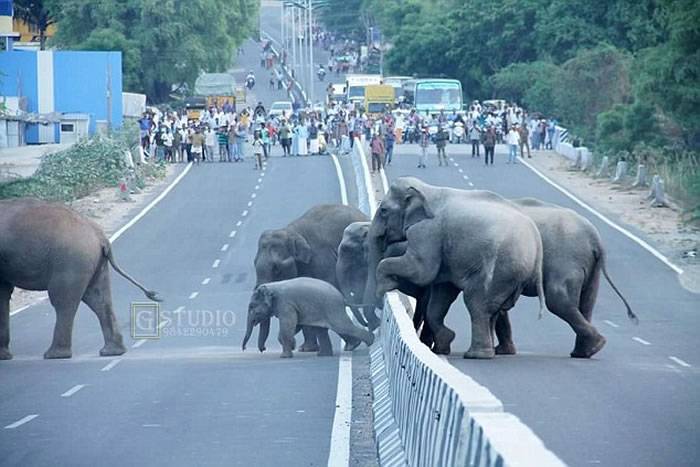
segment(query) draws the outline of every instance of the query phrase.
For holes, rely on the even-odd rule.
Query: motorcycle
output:
[[[318,70],[317,73],[317,75],[319,79],[319,81],[324,81],[324,79],[326,74],[325,70]]]
[[[463,142],[465,135],[465,130],[464,125],[463,123],[458,121],[459,122],[455,122],[452,130],[453,140],[452,142],[455,143],[459,144]]]
[[[248,90],[252,90],[255,85],[255,78],[253,77],[250,77],[246,78],[246,86]]]

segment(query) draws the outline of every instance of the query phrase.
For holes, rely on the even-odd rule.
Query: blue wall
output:
[[[27,98],[28,111],[32,112],[36,112],[38,108],[37,97],[37,56],[35,52],[17,51],[0,52],[0,95],[5,96],[16,96],[21,95]],[[19,93],[18,86],[22,87]]]

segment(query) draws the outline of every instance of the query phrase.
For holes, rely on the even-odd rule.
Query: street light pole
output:
[[[292,24],[291,31],[292,53],[292,64],[291,68],[294,75],[297,64],[296,35],[296,21],[295,17],[296,13],[294,7],[291,10],[291,16]]]
[[[310,85],[309,88],[310,92],[309,97],[313,104],[314,94],[314,71],[313,48],[314,45],[313,40],[313,30],[312,26],[313,22],[312,9],[312,0],[308,0],[308,9],[309,25],[308,29],[309,39],[309,80]]]

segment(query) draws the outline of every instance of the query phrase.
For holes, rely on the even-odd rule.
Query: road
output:
[[[574,209],[591,220],[600,231],[608,253],[608,270],[640,318],[640,326],[635,326],[627,320],[623,305],[607,284],[602,282],[593,323],[607,338],[607,346],[591,360],[572,359],[567,356],[574,346],[574,335],[566,323],[549,313],[537,321],[537,299],[521,298],[511,315],[518,355],[483,361],[464,360],[462,356],[470,340],[468,316],[461,297],[453,305],[445,323],[457,333],[449,362],[488,388],[503,402],[505,410],[517,415],[542,438],[547,447],[572,466],[596,465],[617,466],[697,465],[700,454],[698,427],[700,419],[700,348],[697,344],[697,331],[700,327],[700,297],[681,288],[675,272],[628,238],[585,211],[522,164],[505,165],[505,152],[497,153],[494,167],[484,167],[482,159],[471,158],[468,145],[448,145],[451,167],[438,167],[435,154],[430,157],[427,169],[417,169],[418,149],[415,145],[398,146],[393,162],[386,170],[389,181],[403,175],[417,176],[431,184],[467,189],[488,189],[509,197],[531,196]]]
[[[13,361],[0,362],[3,386],[0,401],[0,465],[32,466],[37,465],[169,465],[311,466],[328,465],[331,448],[339,375],[339,357],[323,358],[298,352],[292,360],[280,360],[274,322],[267,353],[240,350],[247,306],[255,280],[253,261],[261,231],[283,226],[317,203],[341,203],[337,169],[330,157],[286,158],[272,157],[264,172],[256,172],[250,159],[242,164],[202,164],[191,169],[165,198],[114,243],[115,256],[122,267],[163,296],[161,337],[155,341],[130,338],[130,303],[144,301],[139,292],[113,273],[113,295],[117,318],[130,350],[120,359],[97,357],[102,341],[97,320],[85,306],[81,306],[74,327],[73,360],[47,362],[41,358],[50,341],[54,319],[53,309],[45,302],[18,313],[11,320]],[[366,349],[356,353],[355,364],[345,380],[354,386],[350,458],[367,457],[360,465],[372,465],[371,431],[367,429],[368,392],[367,385]],[[236,70],[259,69],[256,44],[248,44]],[[257,98],[267,105],[284,96],[260,86],[255,89]]]

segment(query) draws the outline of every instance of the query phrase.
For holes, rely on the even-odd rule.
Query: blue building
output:
[[[122,123],[122,61],[121,52],[76,51],[34,51],[15,50],[0,52],[0,102],[7,97],[21,104],[21,113],[45,116],[51,123],[27,123],[24,133],[25,144],[71,142],[80,137],[94,134],[98,129],[119,128]]]

